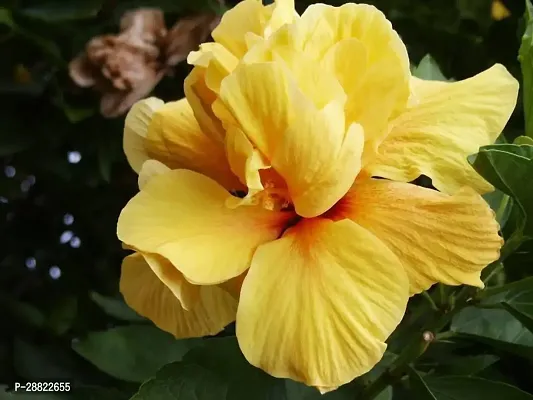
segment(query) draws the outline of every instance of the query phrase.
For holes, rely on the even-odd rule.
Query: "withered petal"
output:
[[[135,102],[147,96],[165,75],[165,70],[157,72],[151,70],[151,74],[147,74],[146,79],[139,85],[128,91],[113,90],[103,93],[100,104],[100,111],[103,116],[107,118],[114,118],[125,114]]]
[[[96,82],[98,74],[99,73],[92,64],[85,53],[81,53],[76,57],[69,63],[69,74],[71,78],[79,87],[86,88],[94,86]]]
[[[207,39],[220,20],[218,15],[210,13],[205,13],[180,19],[175,24],[171,29],[166,37],[166,48],[165,52],[166,56],[166,65],[173,66],[185,60],[190,52],[197,49],[201,43]]]

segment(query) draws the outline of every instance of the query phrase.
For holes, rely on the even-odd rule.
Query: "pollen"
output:
[[[264,190],[256,194],[253,199],[253,203],[261,205],[265,209],[273,211],[279,211],[289,209],[291,206],[290,198],[287,189],[283,188],[276,187],[275,183],[271,181],[268,181],[263,183]]]

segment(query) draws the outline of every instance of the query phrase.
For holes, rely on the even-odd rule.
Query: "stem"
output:
[[[435,340],[440,341],[442,341],[451,338],[455,336],[455,332],[451,331],[444,331],[446,332],[439,333],[435,336]]]
[[[446,304],[446,292],[445,288],[443,284],[439,283],[438,286],[439,295],[439,299],[441,306],[445,306]]]
[[[438,307],[432,298],[427,292],[428,291],[425,291],[421,293],[423,296],[428,302],[432,310],[436,311],[440,311]]]

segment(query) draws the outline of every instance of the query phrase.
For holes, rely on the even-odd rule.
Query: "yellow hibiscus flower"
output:
[[[403,317],[408,298],[438,282],[453,285],[466,284],[481,287],[480,270],[498,258],[502,242],[493,213],[478,193],[492,189],[466,162],[466,156],[497,139],[515,106],[519,83],[499,64],[472,78],[452,83],[423,81],[410,76],[406,48],[383,14],[372,6],[351,3],[338,8],[318,4],[309,7],[301,17],[295,14],[292,1],[282,0],[264,8],[257,0],[246,0],[225,14],[213,36],[217,42],[204,45],[188,58],[196,66],[185,82],[187,99],[168,103],[152,98],[136,104],[126,119],[124,146],[129,162],[139,174],[140,192],[125,206],[118,221],[118,238],[135,251],[140,273],[125,264],[120,286],[128,304],[177,336],[196,335],[192,330],[182,335],[165,309],[167,302],[202,310],[204,321],[210,315],[217,330],[232,314],[234,303],[188,294],[204,290],[234,293],[237,298],[236,335],[247,361],[274,376],[294,379],[327,391],[369,371],[383,356],[388,338]],[[438,192],[408,183],[422,174],[431,177]]]

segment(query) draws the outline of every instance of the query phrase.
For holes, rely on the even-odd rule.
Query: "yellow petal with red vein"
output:
[[[492,191],[492,186],[476,173],[467,161],[467,156],[478,152],[479,147],[493,143],[502,131],[515,107],[519,87],[518,83],[503,66],[499,64],[469,79],[452,83],[421,80],[413,77],[412,86],[412,96],[409,107],[397,118],[391,122],[389,135],[379,148],[379,156],[370,163],[366,168],[371,175],[407,182],[415,179],[422,174],[431,177],[434,187],[444,192],[453,193],[463,186],[469,186],[481,193]]]
[[[381,180],[370,179],[357,182],[352,191],[332,211],[340,218],[348,217],[375,234],[398,256],[410,278],[412,295],[426,290],[435,283],[440,282],[450,285],[467,284],[483,288],[483,282],[479,279],[482,269],[499,258],[500,248],[503,242],[498,233],[499,228],[492,211],[483,199],[471,189],[465,188],[453,196],[410,184]]]
[[[362,129],[357,125],[345,126],[343,109],[344,93],[335,79],[310,66],[296,76],[282,63],[273,62],[242,65],[222,82],[221,96],[224,106],[214,108],[227,125],[237,124],[255,148],[262,153],[276,172],[284,179],[296,211],[301,216],[312,217],[323,213],[344,195],[353,182],[360,168],[363,139]],[[227,118],[227,113],[218,111],[226,107],[233,118]]]
[[[188,170],[175,170],[152,177],[141,190],[126,206],[119,217],[117,233],[120,240],[130,246],[144,253],[154,253],[164,257],[180,270],[190,282],[200,284],[215,284],[228,280],[241,274],[247,269],[257,246],[277,238],[294,214],[287,212],[276,212],[253,207],[226,208],[225,203],[229,195],[225,189],[210,178]]]
[[[381,359],[386,347],[385,341],[403,317],[408,298],[408,280],[399,260],[381,241],[368,231],[349,220],[335,222],[321,218],[301,222],[286,232],[281,239],[259,247],[243,284],[238,308],[236,331],[240,347],[249,362],[276,377],[290,378],[316,387],[327,388],[339,386],[368,371]]]
[[[172,284],[177,285],[189,285],[192,290],[196,290],[198,295],[197,301],[188,311],[183,308],[179,300],[168,287],[154,273],[141,254],[137,253],[125,258],[122,265],[122,272],[120,282],[120,290],[127,304],[141,315],[150,319],[161,329],[172,334],[177,338],[199,337],[209,335],[214,335],[223,330],[225,326],[235,320],[236,308],[237,304],[234,298],[224,290],[216,286],[195,286],[189,283],[181,276],[172,274]],[[173,268],[166,265],[164,269]]]

